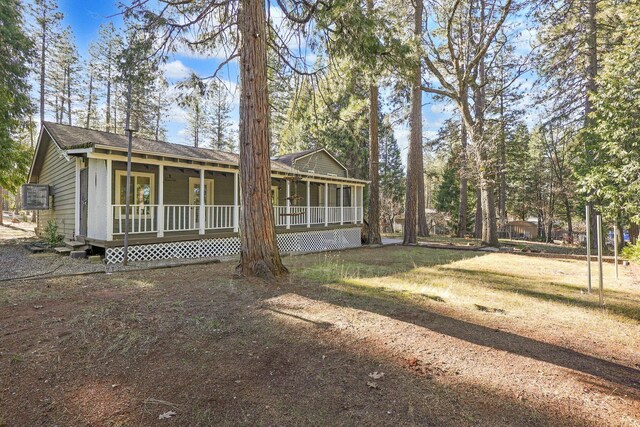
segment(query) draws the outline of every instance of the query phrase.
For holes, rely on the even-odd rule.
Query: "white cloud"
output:
[[[165,64],[163,67],[165,75],[168,79],[183,79],[188,77],[192,72],[190,68],[186,66],[179,60],[175,60]]]

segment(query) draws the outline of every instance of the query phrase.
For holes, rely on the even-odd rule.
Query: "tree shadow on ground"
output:
[[[370,292],[364,292],[357,286],[347,283],[340,283],[340,289],[310,288],[295,289],[304,296],[340,306],[367,311],[426,328],[432,331],[482,346],[530,358],[572,370],[579,371],[628,388],[634,393],[635,399],[640,399],[640,370],[635,369],[562,347],[512,333],[499,330],[440,314],[413,303],[401,299],[389,293],[374,295]]]
[[[519,275],[511,275],[453,267],[448,267],[443,271],[449,274],[453,273],[466,279],[479,282],[481,286],[485,286],[489,288],[527,296],[545,301],[551,301],[586,308],[593,310],[603,311],[595,295],[579,294],[580,288],[555,282],[548,283],[541,285],[539,280],[532,279]],[[640,321],[640,300],[632,300],[626,293],[614,290],[605,290],[605,305],[607,310],[616,315],[635,321]],[[552,290],[559,290],[554,293],[548,292]]]

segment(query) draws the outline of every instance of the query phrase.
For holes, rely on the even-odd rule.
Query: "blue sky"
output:
[[[78,48],[83,58],[87,58],[90,41],[96,40],[100,24],[112,20],[116,27],[120,26],[122,21],[118,14],[118,9],[112,1],[59,0],[59,7],[64,16],[63,25],[70,25],[75,35]],[[199,75],[204,76],[212,74],[222,59],[213,57],[209,58],[196,57],[186,52],[180,52],[169,57],[165,69],[165,74],[171,85],[190,75],[192,71]],[[450,104],[442,101],[433,102],[428,94],[423,95],[424,137],[431,138],[435,136],[438,129],[454,110]],[[167,140],[171,142],[189,144],[186,134],[186,113],[180,109],[177,105],[173,105],[167,115],[166,125],[167,129]],[[228,82],[231,92],[235,94],[232,117],[236,127],[238,122],[237,83],[237,63],[231,63],[223,72],[220,77]],[[397,126],[395,130],[403,155],[403,161],[406,161],[408,130],[407,126]]]

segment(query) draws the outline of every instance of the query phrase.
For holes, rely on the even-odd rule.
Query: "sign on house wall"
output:
[[[49,209],[49,185],[37,184],[24,184],[22,187],[22,209],[27,210],[44,210]]]

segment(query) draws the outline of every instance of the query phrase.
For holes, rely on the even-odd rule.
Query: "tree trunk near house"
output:
[[[259,0],[241,0],[238,16],[238,27],[241,35],[240,66],[241,93],[240,104],[240,172],[242,196],[242,207],[240,240],[241,244],[240,262],[236,269],[237,274],[243,276],[256,276],[267,280],[271,280],[288,272],[281,260],[277,244],[274,218],[271,197],[270,149],[268,127],[268,110],[266,38],[267,39],[265,3]]]
[[[482,239],[482,216],[483,218],[482,209],[482,200],[480,184],[478,183],[476,190],[476,207],[475,214],[474,233],[474,237],[478,239]]]
[[[377,85],[370,85],[370,100],[369,123],[369,177],[370,181],[369,190],[369,201],[368,244],[381,244],[380,225],[380,206],[379,183],[379,152],[378,129],[378,102],[379,90]]]
[[[410,136],[407,165],[407,175],[405,205],[405,223],[403,229],[404,234],[403,239],[403,245],[417,244],[416,227],[417,223],[418,193],[419,186],[418,182],[422,177],[423,172],[420,169],[420,158],[422,154],[422,134],[421,130],[422,110],[422,102],[421,76],[419,64],[414,67],[410,97],[411,108],[410,115]],[[422,28],[423,0],[415,0],[414,23],[414,38],[418,40],[422,37]]]
[[[375,84],[371,84],[369,88],[370,107],[369,114],[369,177],[370,181],[369,190],[369,201],[368,218],[369,216],[367,239],[369,244],[381,244],[380,225],[380,205],[379,182],[379,139],[378,141],[379,87]],[[367,9],[369,14],[373,13],[373,0],[367,0]]]
[[[458,226],[458,231],[457,233],[458,237],[464,237],[466,233],[467,225],[468,192],[467,165],[467,136],[464,122],[462,119],[461,128],[461,144],[460,167],[459,171],[460,177],[460,192],[459,203]]]
[[[419,173],[417,201],[418,201],[418,230],[417,232],[419,237],[429,237],[429,228],[427,223],[426,214],[425,187],[424,164],[424,158],[422,142],[422,137],[420,138],[419,157]],[[420,135],[422,135],[422,124],[420,127]],[[422,117],[420,117],[420,123],[422,123]]]

